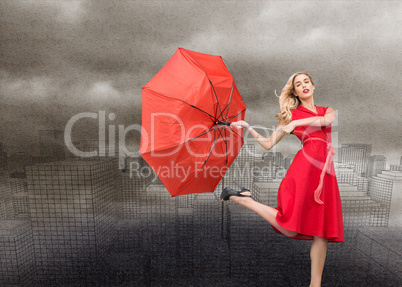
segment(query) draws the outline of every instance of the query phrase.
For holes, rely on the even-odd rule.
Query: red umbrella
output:
[[[237,89],[232,76],[226,67],[221,57],[196,52],[179,48],[165,65],[142,89],[142,128],[140,154],[153,169],[172,196],[206,192],[213,192],[228,169],[238,154],[243,144],[242,130],[234,130],[230,128],[230,122],[244,119],[246,107]]]

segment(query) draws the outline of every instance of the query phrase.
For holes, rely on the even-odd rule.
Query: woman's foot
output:
[[[244,188],[240,191],[237,191],[232,189],[228,187],[226,187],[222,192],[220,197],[222,201],[228,201],[231,196],[244,197],[251,197],[251,195],[250,191]]]

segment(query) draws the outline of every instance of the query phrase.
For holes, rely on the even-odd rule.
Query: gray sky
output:
[[[280,91],[291,74],[297,71],[310,71],[316,86],[314,97],[316,105],[333,107],[338,113],[338,123],[333,129],[340,143],[373,143],[373,154],[386,154],[389,163],[398,163],[402,154],[401,139],[401,61],[402,1],[155,1],[111,1],[11,0],[2,2],[0,9],[0,116],[1,122],[0,141],[4,143],[8,152],[25,151],[38,154],[38,129],[64,129],[68,119],[80,112],[115,112],[116,119],[106,123],[118,125],[141,124],[141,89],[159,70],[179,47],[222,56],[234,76],[239,90],[247,107],[246,120],[253,124],[276,125],[275,113],[280,110],[274,90]],[[72,135],[77,139],[97,136],[97,124],[88,120],[76,126]],[[278,150],[286,153],[295,152],[299,146],[297,139],[288,137],[278,144]],[[134,149],[139,147],[139,134],[132,133],[127,139]]]

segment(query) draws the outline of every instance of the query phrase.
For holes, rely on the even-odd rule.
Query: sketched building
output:
[[[163,185],[149,185],[145,193],[141,193],[141,208],[142,212],[139,216],[145,231],[141,237],[145,245],[144,247],[146,251],[150,266],[148,276],[157,280],[156,285],[174,285],[174,278],[177,276],[181,278],[192,275],[192,249],[193,235],[192,231],[193,211],[192,207],[194,195],[188,195],[177,197],[172,197]],[[172,279],[173,282],[167,282]],[[175,261],[175,264],[170,264]]]
[[[356,177],[356,173],[354,170],[354,165],[350,164],[336,163],[334,163],[334,165],[337,181],[339,183],[345,183],[352,184],[352,186],[354,182]]]
[[[252,173],[254,169],[255,163],[255,144],[244,144],[239,154],[227,172],[224,177],[225,181],[225,186],[231,186],[237,189],[239,188],[232,182],[234,181],[244,187],[248,188],[252,188],[253,180],[254,182]]]
[[[228,273],[230,264],[229,260],[230,256],[228,250],[228,246],[223,238],[227,239],[227,226],[223,229],[222,210],[222,203],[215,198],[214,194],[208,193],[198,194],[194,201],[194,217],[193,242],[194,268],[194,276],[198,278],[205,278],[212,275],[213,276],[220,277],[224,276]]]
[[[402,171],[402,158],[401,156],[399,165],[397,165],[391,164],[390,166],[390,170],[393,171]]]
[[[239,205],[231,204],[228,208],[228,230],[229,234],[228,239],[228,243],[230,258],[230,263],[229,268],[233,278],[237,278],[245,280],[252,280],[256,281],[262,286],[267,283],[258,281],[263,280],[264,276],[258,276],[265,274],[268,270],[272,270],[269,265],[272,260],[267,260],[268,238],[268,234],[271,230],[268,222],[261,218],[258,214]]]
[[[283,167],[284,165],[284,161],[283,156],[281,152],[264,152],[263,156],[262,154],[262,159],[267,162],[273,162],[276,166]]]
[[[11,193],[12,202],[14,215],[14,218],[17,219],[29,218],[30,214],[29,208],[28,195],[26,184],[26,178],[12,177],[14,178],[9,178],[9,182]]]
[[[268,162],[261,159],[256,159],[255,162],[255,169],[253,174],[254,178],[254,182],[268,182],[272,181],[275,177],[275,175],[277,168],[272,162]]]
[[[395,165],[391,164],[390,166],[390,170],[393,171],[402,171],[402,165]]]
[[[382,155],[373,155],[369,157],[368,162],[367,173],[367,177],[375,176],[380,173],[384,170],[386,169],[386,157]]]
[[[295,154],[289,154],[284,160],[284,166],[286,170],[288,170],[295,156]]]
[[[265,166],[260,170],[260,174],[256,177],[256,181],[261,182],[269,182],[273,180],[274,179],[283,179],[284,176],[286,172],[284,167],[285,163],[282,153],[278,152],[265,152],[262,157],[263,161],[265,162]]]
[[[370,221],[370,226],[389,226],[390,221],[394,226],[402,226],[402,220],[400,217],[400,211],[402,207],[401,203],[402,198],[401,194],[402,184],[402,171],[383,171],[382,173],[372,177],[369,180],[369,196],[380,205],[378,208],[374,210]]]
[[[13,218],[13,212],[12,197],[10,185],[10,176],[8,172],[6,171],[0,171],[0,220],[11,219]]]
[[[30,222],[27,220],[0,220],[0,286],[31,286],[34,278],[35,266],[32,233]]]
[[[354,228],[364,226],[368,226],[370,223],[370,218],[373,212],[379,205],[376,201],[372,200],[368,194],[368,179],[362,176],[355,171],[355,164],[347,164],[334,162],[334,166],[342,203],[343,219],[345,229],[346,228]]]
[[[372,149],[372,145],[366,144],[342,144],[339,150],[338,160],[341,163],[354,165],[354,171],[363,176],[367,178],[367,168],[368,160],[371,154]]]
[[[141,201],[141,193],[146,193],[146,187],[145,182],[138,174],[132,173],[131,175],[128,171],[121,174],[121,189],[122,194],[121,198],[121,202],[119,202],[119,207],[122,208],[122,217],[125,219],[134,219],[139,218]]]
[[[182,277],[193,278],[194,266],[194,200],[198,195],[191,194],[191,195],[180,196],[176,198],[176,228],[175,228],[177,237],[176,238],[177,240],[175,245],[176,247],[178,257],[176,259],[178,266],[178,275]]]
[[[277,196],[281,180],[272,180],[274,181],[266,182],[255,182],[254,185],[253,189],[256,190],[256,193],[259,194],[259,202],[274,207],[278,205],[277,198]]]
[[[94,161],[63,161],[27,166],[26,168],[30,210],[38,279],[43,284],[42,280],[58,280],[63,277],[64,283],[69,284],[69,280],[84,279],[90,275],[92,266],[107,252],[115,236],[114,227],[116,222],[115,205],[117,174],[116,162],[112,159],[105,159]]]
[[[16,175],[14,176],[21,177],[21,176],[25,177],[25,166],[33,164],[33,156],[27,153],[23,152],[17,152],[13,154],[8,158],[8,170],[12,176]]]
[[[144,182],[145,186],[149,186],[152,182],[156,180],[157,177],[155,173],[149,165],[141,156],[136,156],[138,157],[128,157],[124,159],[124,172],[130,173],[130,177],[135,176],[140,179]]]

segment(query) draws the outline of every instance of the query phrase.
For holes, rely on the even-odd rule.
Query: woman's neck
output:
[[[299,104],[306,108],[311,110],[315,110],[316,109],[314,104],[314,100],[312,98],[308,100],[301,100],[301,104]]]

